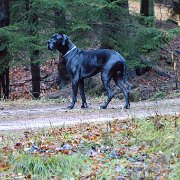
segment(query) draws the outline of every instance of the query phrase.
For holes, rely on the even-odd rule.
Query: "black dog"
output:
[[[100,106],[101,109],[105,109],[113,97],[114,95],[111,89],[110,85],[110,81],[112,77],[118,87],[120,87],[126,99],[125,108],[129,109],[130,105],[129,98],[130,85],[127,80],[126,71],[126,64],[125,60],[118,52],[111,50],[107,49],[89,50],[81,50],[74,45],[70,40],[68,36],[64,34],[54,34],[51,40],[48,41],[48,50],[57,50],[63,55],[66,65],[67,70],[71,76],[72,82],[72,102],[70,106],[68,106],[69,110],[73,108],[77,100],[77,96],[78,86],[80,89],[80,93],[82,100],[82,108],[88,108],[87,104],[84,89],[84,79],[92,76],[101,71],[101,77],[104,87],[108,94],[108,99],[104,104]],[[128,92],[123,84],[123,80],[128,86]]]

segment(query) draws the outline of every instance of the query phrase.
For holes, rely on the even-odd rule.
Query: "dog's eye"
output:
[[[56,35],[57,36],[55,33],[52,37],[54,39],[56,39]]]

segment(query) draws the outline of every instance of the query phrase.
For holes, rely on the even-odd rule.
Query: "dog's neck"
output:
[[[64,46],[58,47],[57,50],[64,56],[72,49],[76,46],[68,39],[68,41],[67,39],[68,43],[66,42]]]

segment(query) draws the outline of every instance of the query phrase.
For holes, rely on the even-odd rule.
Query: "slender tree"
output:
[[[180,1],[178,0],[172,0],[172,11],[171,9],[172,16],[177,17],[177,22],[180,23]]]
[[[9,69],[8,46],[8,42],[7,37],[2,34],[0,34],[0,99],[3,95],[3,98],[7,99],[9,96]],[[9,25],[9,1],[7,0],[1,0],[0,3],[0,28],[4,27]]]
[[[54,10],[54,25],[56,33],[65,33],[65,29],[67,28],[65,10],[63,9],[58,9],[58,8]],[[59,53],[59,60],[57,68],[58,70],[58,77],[57,81],[60,87],[61,88],[62,88],[68,83],[69,79],[68,73],[66,69],[66,65],[63,60],[62,56]]]
[[[145,16],[154,16],[154,0],[141,0],[141,4],[140,13]]]
[[[30,47],[30,60],[31,66],[32,84],[32,94],[35,99],[39,98],[40,94],[40,83],[41,79],[40,74],[39,54],[39,50],[33,46],[36,42],[35,41],[37,40],[33,40],[32,42],[32,47]],[[37,32],[36,31],[36,26],[38,23],[38,17],[37,12],[32,12],[31,9],[31,2],[28,0],[26,0],[26,9],[28,16],[27,15],[29,27],[28,34],[33,37],[34,36],[35,36]]]

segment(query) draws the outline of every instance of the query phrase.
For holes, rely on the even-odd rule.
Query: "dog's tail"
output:
[[[123,79],[124,83],[127,84],[128,88],[128,94],[131,90],[131,83],[130,85],[127,79],[127,75],[128,77],[127,72],[127,67],[126,62],[124,62],[124,66]]]

